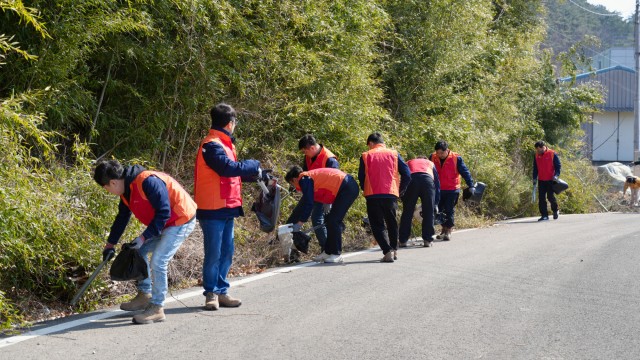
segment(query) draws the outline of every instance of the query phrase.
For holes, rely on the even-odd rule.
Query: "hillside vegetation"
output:
[[[596,211],[593,199],[601,190],[588,163],[577,155],[579,126],[602,98],[595,89],[558,84],[552,62],[553,54],[539,49],[546,32],[542,0],[190,0],[140,0],[120,1],[98,0],[0,0],[0,63],[0,260],[0,321],[5,329],[29,319],[35,305],[68,301],[99,262],[101,250],[117,207],[117,201],[94,183],[90,172],[96,159],[115,158],[128,163],[138,163],[170,173],[191,189],[196,146],[209,127],[208,109],[221,100],[233,105],[240,112],[237,143],[239,158],[256,158],[282,178],[287,167],[302,160],[296,144],[301,135],[311,132],[337,155],[344,171],[354,174],[368,133],[381,130],[389,146],[398,149],[404,158],[430,154],[437,139],[447,139],[453,150],[463,155],[475,178],[489,185],[481,208],[470,209],[461,204],[462,222],[530,215],[537,211],[530,201],[532,148],[536,140],[545,139],[561,154],[566,170],[562,176],[577,189],[560,196],[563,213]],[[249,211],[247,217],[239,221],[237,258],[242,259],[257,248],[269,248],[267,236],[256,233],[255,219]],[[365,204],[361,196],[349,214],[346,248],[366,247],[370,242],[359,230]],[[83,311],[110,301],[108,282],[98,279],[80,305]],[[255,187],[245,185],[246,205],[250,206]],[[131,237],[140,228],[130,225],[126,236]],[[267,251],[254,256],[269,257]]]

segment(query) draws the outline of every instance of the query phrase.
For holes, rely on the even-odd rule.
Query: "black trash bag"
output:
[[[445,213],[441,212],[434,212],[434,225],[439,225],[443,224],[446,220],[446,216]]]
[[[148,273],[147,264],[142,255],[141,256],[137,249],[133,248],[133,244],[128,243],[123,245],[121,250],[116,257],[113,262],[110,269],[110,276],[113,281],[118,281],[141,280],[148,278]]]
[[[559,194],[564,191],[568,189],[569,185],[564,181],[563,180],[558,178],[558,179],[553,181],[552,188],[552,189],[555,194]]]
[[[302,232],[297,231],[299,232],[293,232],[293,243],[296,249],[301,252],[307,255],[309,247],[309,243],[311,239],[311,236]]]
[[[463,190],[463,201],[468,201],[476,203],[480,203],[481,200],[486,187],[486,183],[478,182],[474,184],[475,190],[473,194],[471,192],[468,187]]]
[[[272,184],[267,186],[269,193],[261,193],[256,202],[252,206],[251,210],[255,212],[259,222],[261,231],[269,233],[275,230],[280,212],[281,198],[281,187],[274,182]]]

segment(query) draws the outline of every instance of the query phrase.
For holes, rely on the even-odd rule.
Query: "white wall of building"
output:
[[[634,127],[633,124],[633,112],[605,112],[594,115],[593,134],[593,139],[592,146],[593,150],[592,161],[612,161],[629,162],[633,161],[634,152],[633,145],[634,141],[633,134]]]

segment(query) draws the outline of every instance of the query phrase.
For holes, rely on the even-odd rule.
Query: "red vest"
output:
[[[226,134],[218,130],[210,129],[209,133],[203,140],[200,145],[197,155],[195,168],[194,195],[198,208],[204,210],[216,210],[224,208],[234,208],[242,206],[241,189],[241,177],[222,177],[207,165],[202,154],[202,150],[204,145],[210,142],[216,142],[220,144],[224,150],[228,158],[233,161],[237,161],[236,151],[230,137]]]
[[[429,175],[434,179],[433,170],[434,163],[427,159],[423,159],[420,158],[416,159],[408,160],[407,165],[409,166],[411,173],[425,173]]]
[[[384,144],[379,144],[370,150],[362,154],[365,170],[364,196],[383,194],[390,194],[399,197],[399,188],[400,184],[398,168],[398,151],[387,149]]]
[[[306,172],[302,172],[298,178],[299,180],[304,176],[308,176],[314,181],[314,201],[326,204],[333,204],[336,198],[338,192],[346,175],[345,173],[337,169],[331,168],[322,168],[318,169],[312,170]],[[296,190],[300,191],[299,185]]]
[[[182,225],[186,223],[194,217],[196,213],[196,205],[190,196],[175,179],[164,173],[152,171],[142,171],[134,180],[130,185],[130,196],[128,202],[122,194],[121,198],[124,204],[127,205],[135,217],[142,223],[147,226],[152,222],[156,212],[152,206],[143,190],[142,185],[145,180],[150,176],[156,176],[164,182],[167,188],[171,209],[170,219],[166,222],[165,227],[176,226]]]
[[[553,161],[555,152],[549,148],[541,155],[535,154],[535,159],[538,171],[538,180],[543,181],[548,181],[552,180],[555,175],[555,169]]]
[[[334,154],[323,146],[321,146],[321,150],[316,157],[315,161],[312,162],[310,157],[305,156],[305,160],[306,164],[308,170],[312,170],[320,168],[326,168],[326,163],[329,158],[337,158]]]
[[[458,190],[461,186],[461,182],[460,175],[458,171],[457,166],[458,154],[451,151],[449,151],[449,154],[445,160],[443,164],[442,164],[440,159],[439,159],[434,151],[431,157],[431,161],[435,164],[437,172],[439,177],[440,185],[440,190]]]

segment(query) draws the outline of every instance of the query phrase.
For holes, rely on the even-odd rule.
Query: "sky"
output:
[[[588,3],[596,5],[602,5],[606,7],[610,11],[616,11],[620,13],[625,19],[632,15],[635,11],[635,0],[587,0]]]

